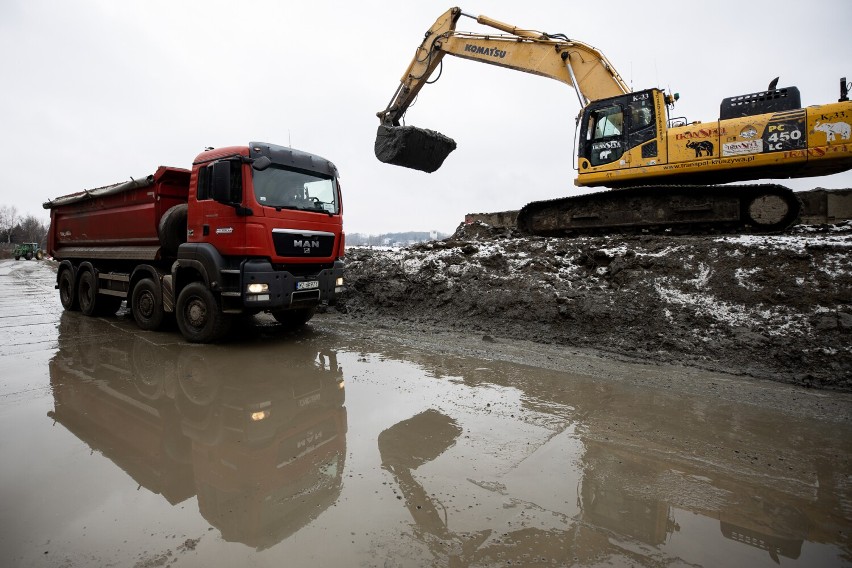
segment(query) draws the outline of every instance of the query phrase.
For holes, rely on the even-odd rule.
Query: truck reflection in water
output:
[[[201,515],[221,532],[223,539],[262,549],[275,545],[319,516],[338,499],[341,490],[347,425],[343,374],[335,353],[306,341],[240,347],[236,349],[184,344],[156,345],[139,336],[119,340],[96,335],[103,330],[101,322],[66,312],[59,323],[59,350],[49,364],[55,409],[48,415],[121,468],[139,484],[175,505],[196,494]]]

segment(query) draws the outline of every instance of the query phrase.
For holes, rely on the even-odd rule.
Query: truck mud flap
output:
[[[448,155],[457,148],[454,140],[438,132],[426,129],[422,129],[411,126],[393,126],[379,125],[374,148],[376,157],[382,162],[431,173],[439,169]]]

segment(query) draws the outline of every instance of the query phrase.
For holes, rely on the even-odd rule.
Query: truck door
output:
[[[197,195],[200,214],[191,224],[192,232],[191,242],[203,242],[212,244],[223,255],[241,255],[245,246],[246,237],[245,222],[245,209],[243,205],[242,165],[236,160],[221,160],[200,168]]]

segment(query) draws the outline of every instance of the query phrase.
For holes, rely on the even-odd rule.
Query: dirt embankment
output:
[[[800,226],[788,234],[775,236],[620,236],[564,238],[522,238],[478,224],[464,225],[449,239],[397,250],[351,249],[347,251],[347,290],[338,309],[354,317],[443,329],[577,347],[588,347],[643,360],[677,363],[815,387],[852,391],[852,222],[841,225],[816,228]]]

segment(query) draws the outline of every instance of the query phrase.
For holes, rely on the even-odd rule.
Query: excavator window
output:
[[[612,136],[616,136],[621,134],[623,127],[623,113],[621,107],[617,106],[607,107],[596,111],[593,122],[594,126],[594,138],[595,140]]]
[[[621,105],[612,105],[592,111],[589,119],[586,137],[586,146],[589,150],[588,159],[593,166],[609,163],[620,158],[623,153],[622,134],[624,126],[624,113]]]
[[[646,144],[657,137],[657,131],[655,117],[653,92],[647,91],[629,95],[628,109],[630,118],[628,130],[627,148],[634,148],[641,145],[643,158],[655,157],[657,153],[655,146]]]
[[[641,102],[631,104],[631,131],[639,130],[648,126],[652,123],[653,115],[652,108],[648,105],[640,104],[646,101],[639,101]]]

